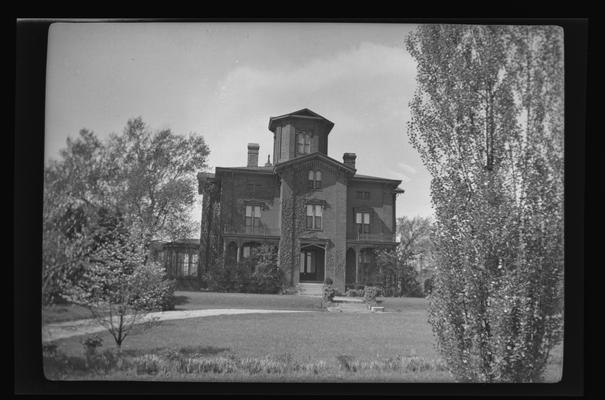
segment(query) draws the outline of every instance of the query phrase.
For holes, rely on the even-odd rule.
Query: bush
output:
[[[283,271],[274,264],[262,264],[258,265],[252,277],[252,288],[255,293],[275,294],[280,293],[284,285],[285,279]]]
[[[324,280],[324,285],[330,286],[333,285],[333,280],[331,278],[327,277]]]
[[[363,297],[364,295],[364,290],[362,289],[350,289],[346,291],[345,295],[348,297]]]
[[[230,264],[222,265],[222,260],[218,260],[204,276],[209,290],[219,292],[237,292],[242,293],[247,292],[251,289],[253,281],[252,278],[251,265],[247,262],[242,262],[235,264]]]
[[[376,303],[376,299],[380,293],[380,288],[379,288],[375,286],[366,286],[364,292],[364,299],[366,303],[370,304],[374,304]]]
[[[333,302],[333,298],[337,295],[337,290],[331,284],[327,285],[325,283],[323,287],[323,291],[322,302],[325,304],[323,305]]]
[[[176,280],[168,280],[165,286],[158,289],[157,294],[160,300],[159,304],[161,311],[169,311],[175,309],[176,301],[176,297],[174,293],[176,290],[177,284]]]
[[[432,291],[433,287],[433,277],[430,277],[424,281],[424,292],[426,295],[430,295]]]
[[[87,358],[89,358],[95,355],[98,347],[102,347],[103,339],[99,336],[95,335],[95,336],[88,337],[87,339],[83,341],[83,344]]]

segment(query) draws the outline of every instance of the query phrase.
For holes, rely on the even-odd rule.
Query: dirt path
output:
[[[194,318],[224,315],[253,314],[282,313],[295,313],[314,312],[312,311],[282,310],[252,309],[211,309],[207,310],[195,310],[173,311],[157,312],[148,314],[140,323],[156,317],[159,321]],[[43,342],[67,338],[73,336],[91,334],[101,332],[105,330],[105,328],[92,319],[70,321],[43,325],[42,330],[42,338]]]

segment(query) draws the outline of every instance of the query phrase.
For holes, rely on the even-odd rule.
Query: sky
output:
[[[140,116],[152,130],[171,129],[173,133],[202,135],[210,148],[209,173],[216,167],[243,166],[247,159],[247,142],[260,144],[259,164],[264,164],[272,150],[272,134],[268,129],[268,119],[307,107],[336,124],[329,136],[328,156],[340,161],[344,152],[357,153],[356,166],[358,173],[402,180],[403,193],[397,197],[397,216],[431,216],[430,177],[407,137],[408,104],[415,90],[415,62],[405,50],[404,39],[415,26],[406,24],[320,23],[55,23],[50,27],[47,66],[45,159],[58,158],[59,150],[65,147],[67,137],[75,137],[84,127],[103,139],[111,133],[122,133],[128,119]],[[201,213],[201,195],[192,211],[192,218],[199,222]]]

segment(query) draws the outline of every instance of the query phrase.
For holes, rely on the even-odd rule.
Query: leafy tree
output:
[[[377,252],[377,265],[380,272],[384,295],[395,293],[401,296],[422,296],[423,293],[419,275],[414,266],[419,258],[423,257],[427,262],[431,262],[433,249],[432,234],[433,227],[431,218],[416,217],[412,218],[403,217],[398,219],[399,244],[397,248],[392,251],[382,250]]]
[[[283,288],[285,284],[285,276],[283,272],[277,265],[277,250],[276,246],[268,245],[261,245],[255,250],[253,259],[254,267],[253,280],[256,292],[261,293],[266,293],[275,294],[280,292]]]
[[[50,161],[45,168],[44,179],[43,297],[46,304],[60,298],[65,286],[76,281],[84,266],[83,262],[89,253],[95,250],[94,243],[101,244],[112,238],[102,236],[103,231],[111,233],[119,220],[122,227],[128,226],[129,240],[139,240],[146,255],[153,239],[173,240],[189,235],[193,227],[189,220],[189,211],[195,200],[196,188],[195,172],[206,167],[205,161],[209,151],[202,137],[193,135],[187,137],[175,135],[169,130],[153,132],[145,125],[140,117],[128,121],[122,135],[113,134],[104,143],[93,132],[83,129],[75,139],[68,138],[66,148],[61,151],[59,159]]]
[[[424,25],[407,37],[406,47],[417,63],[417,90],[410,104],[409,137],[431,175],[431,197],[436,216],[436,256],[438,265],[431,297],[430,319],[440,350],[453,374],[460,380],[473,381],[535,382],[541,379],[550,351],[561,339],[562,329],[563,220],[563,77],[562,32],[558,27],[504,26]]]
[[[141,238],[132,237],[122,224],[104,227],[99,224],[94,226],[93,231],[89,232],[94,244],[90,249],[85,259],[81,261],[84,267],[79,279],[66,287],[62,295],[70,302],[87,308],[98,323],[107,329],[114,339],[119,352],[124,341],[137,325],[147,329],[154,325],[157,319],[148,317],[149,311],[161,311],[167,297],[171,296],[174,289],[171,282],[167,280],[162,266],[154,262],[145,262],[146,253]],[[94,236],[103,236],[103,241],[99,240]]]

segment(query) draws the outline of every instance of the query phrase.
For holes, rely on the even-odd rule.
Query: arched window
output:
[[[310,154],[311,137],[310,133],[301,131],[297,133],[296,134],[296,145],[297,143],[296,152],[298,154]]]
[[[316,171],[312,170],[309,170],[308,177],[308,185],[309,189],[321,189],[322,185],[322,176],[321,171],[317,170]]]

